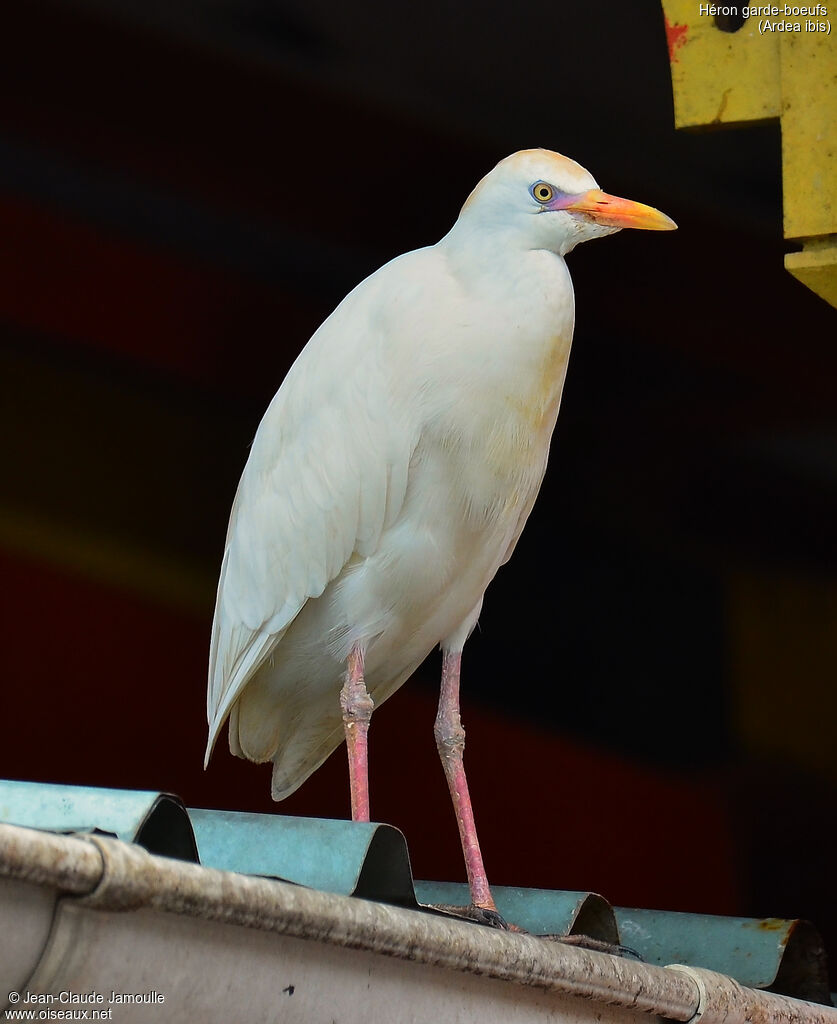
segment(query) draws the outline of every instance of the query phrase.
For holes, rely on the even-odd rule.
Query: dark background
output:
[[[835,312],[782,270],[780,129],[776,123],[711,133],[675,133],[663,14],[653,0],[553,7],[502,4],[340,5],[328,1],[196,0],[87,2],[5,5],[0,58],[0,348],[4,450],[0,519],[3,637],[3,777],[175,791],[189,804],[270,811],[269,770],[231,759],[223,741],[204,774],[206,656],[214,590],[231,499],[260,415],[307,337],[349,288],[390,257],[442,237],[474,183],[509,151],[540,145],[580,160],[607,190],[655,205],[679,222],[677,234],[626,232],[571,254],[579,317],[568,382],[545,488],[513,560],[493,584],[463,666],[470,778],[489,873],[496,883],[598,890],[615,903],[702,912],[811,917],[833,942],[837,904],[833,866],[837,639],[837,429]],[[464,872],[432,736],[438,656],[376,714],[371,736],[373,815],[405,829],[417,876],[459,880]],[[328,817],[349,813],[342,750],[279,811]]]

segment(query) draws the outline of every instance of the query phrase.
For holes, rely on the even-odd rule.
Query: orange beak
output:
[[[598,223],[619,228],[633,228],[651,230],[673,230],[678,227],[672,219],[652,207],[636,202],[610,195],[598,189],[593,189],[572,198],[568,204],[561,203],[560,208],[572,212],[585,213]]]

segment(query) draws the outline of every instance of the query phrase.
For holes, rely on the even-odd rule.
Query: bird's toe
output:
[[[432,904],[432,909],[448,915],[453,916],[485,926],[505,931],[513,931],[517,932],[524,931],[516,926],[509,924],[496,910],[480,907],[473,904],[462,906],[443,904]]]
[[[582,934],[573,935],[551,934],[544,934],[537,937],[594,951],[645,962],[640,953],[630,947],[598,939]]]

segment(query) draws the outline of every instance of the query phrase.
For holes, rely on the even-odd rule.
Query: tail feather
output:
[[[311,730],[306,734],[296,734],[287,745],[278,751],[274,757],[271,791],[272,799],[279,802],[291,795],[317,770],[344,739],[342,724],[323,736],[322,726],[316,731],[316,737],[311,737]]]

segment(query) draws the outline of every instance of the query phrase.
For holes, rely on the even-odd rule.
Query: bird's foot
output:
[[[485,926],[518,934],[533,934],[525,929],[507,921],[498,911],[473,905],[464,906],[441,904],[433,904],[431,908],[447,915],[453,916]],[[580,934],[571,935],[555,934],[541,934],[536,937],[594,951],[644,962],[642,956],[633,948]]]
[[[644,962],[644,958],[634,949],[617,943],[613,943],[581,934],[572,935],[550,934],[538,935],[540,938],[594,951]]]
[[[523,931],[516,926],[510,925],[496,910],[481,907],[471,904],[466,906],[442,904],[431,904],[432,909],[448,915],[457,917],[474,923],[504,931]]]

